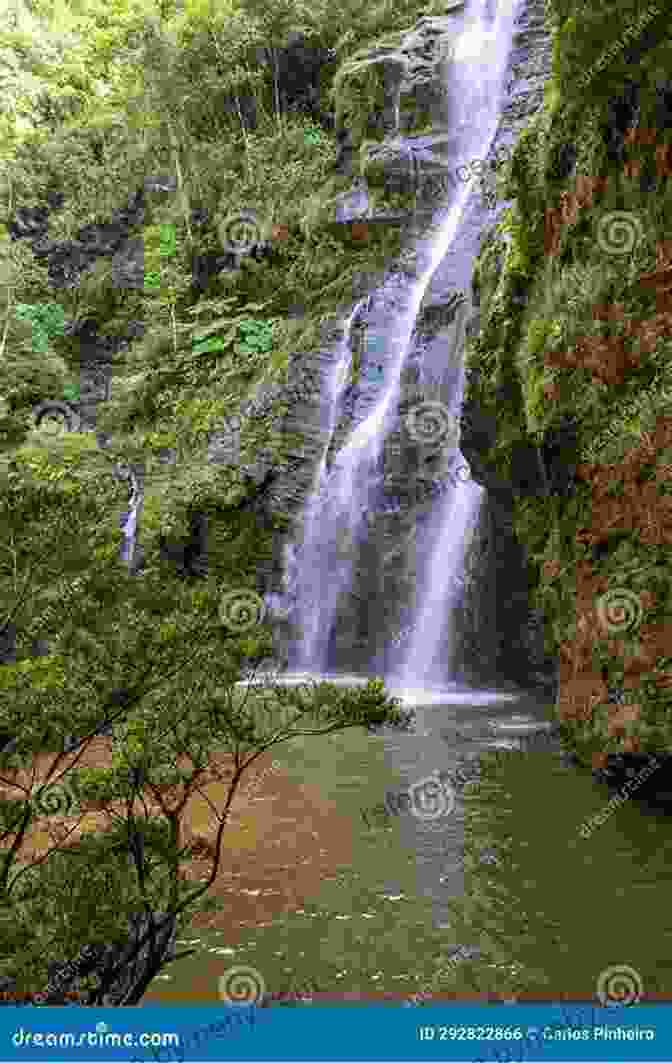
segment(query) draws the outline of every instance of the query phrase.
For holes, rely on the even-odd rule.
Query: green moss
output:
[[[624,181],[620,166],[608,163],[601,130],[607,120],[606,99],[618,91],[605,68],[598,81],[613,88],[607,94],[590,97],[578,88],[579,74],[589,67],[578,55],[608,48],[608,34],[586,39],[594,21],[612,27],[603,9],[588,13],[571,1],[552,0],[556,28],[553,44],[553,76],[546,87],[544,108],[531,119],[515,147],[506,179],[506,195],[515,201],[494,231],[484,235],[472,282],[480,294],[481,326],[479,338],[467,344],[466,363],[469,371],[466,396],[497,417],[497,441],[493,451],[480,457],[503,477],[510,474],[515,443],[531,438],[539,441],[562,410],[574,417],[578,426],[580,461],[619,463],[669,411],[669,342],[665,340],[653,354],[642,353],[639,369],[630,371],[621,385],[606,386],[584,368],[551,368],[545,365],[546,351],[569,349],[582,337],[612,338],[625,333],[625,319],[644,322],[655,313],[654,300],[636,290],[637,275],[654,269],[657,243],[664,239],[671,208],[667,185],[654,196],[641,193],[637,182]],[[590,550],[576,543],[576,531],[592,524],[592,494],[587,484],[578,484],[572,497],[515,499],[515,533],[529,553],[532,600],[544,610],[546,649],[557,656],[560,643],[574,640],[577,608],[574,574],[577,562],[591,559]],[[569,142],[578,146],[577,173],[608,176],[608,194],[595,193],[592,205],[580,207],[576,223],[561,226],[560,256],[550,257],[545,249],[544,224],[546,210],[557,208],[561,192],[574,193],[574,179],[558,177],[559,152]],[[632,567],[634,585],[649,590],[655,585],[664,605],[659,617],[669,617],[672,588],[668,571],[660,588],[649,551],[655,554],[664,547],[643,547],[634,531],[599,569],[617,581]],[[645,749],[672,747],[672,729],[661,711],[661,692],[654,683],[666,663],[661,659],[636,694],[644,722],[633,727]],[[644,236],[627,262],[606,257],[595,236],[602,218],[617,209],[634,212],[642,223]],[[592,721],[567,724],[568,742],[588,762],[593,751],[618,748],[618,740],[606,737],[606,705],[597,709]],[[641,71],[641,112],[640,125],[654,126],[655,82],[663,69],[654,49]],[[594,321],[594,305],[624,304],[624,320],[607,327]],[[595,640],[592,667],[613,669],[606,641]],[[554,582],[540,581],[542,567],[547,560],[561,563],[561,574]],[[560,401],[547,402],[543,389],[550,382],[561,385]],[[511,295],[522,279],[527,296],[526,305],[514,306]],[[623,497],[623,481],[616,478],[608,494],[617,499]],[[658,454],[645,473],[651,480],[664,461]],[[518,403],[511,382],[515,375],[521,386],[522,401]],[[667,43],[658,49],[658,56],[668,55]]]

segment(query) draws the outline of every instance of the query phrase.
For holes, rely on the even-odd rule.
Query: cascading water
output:
[[[135,555],[137,530],[139,514],[142,507],[144,494],[137,476],[132,468],[124,466],[119,473],[120,478],[129,482],[131,489],[131,495],[129,501],[129,510],[125,512],[120,520],[120,524],[124,537],[120,550],[120,559],[128,564],[130,570],[132,569]]]
[[[455,575],[463,566],[467,540],[477,521],[484,492],[477,484],[457,482],[453,491],[443,499],[438,517],[439,533],[420,581],[422,586],[411,640],[400,673],[402,686],[445,682],[451,652],[446,655],[445,634],[455,600]],[[473,122],[474,132],[463,137],[460,149],[460,165],[472,158],[485,158],[496,132],[499,104],[509,53],[513,15],[508,4],[506,13],[498,13],[493,28],[488,27],[485,15],[486,4],[481,4],[481,11],[469,24],[469,30],[458,41],[456,57],[463,60],[455,63],[448,91],[451,113],[457,117],[459,129]],[[480,81],[474,78],[473,62],[480,64],[486,47],[491,59],[488,72]],[[464,380],[463,369],[460,375],[459,405],[461,405]],[[493,42],[499,44],[496,56],[492,58]]]
[[[437,544],[431,555],[424,584],[426,588],[412,628],[412,636],[399,676],[402,687],[425,686],[429,683],[445,684],[447,667],[451,658],[439,657],[439,651],[443,652],[446,627],[450,621],[450,612],[455,606],[459,590],[456,576],[463,566],[469,536],[477,521],[484,490],[472,482],[462,483],[458,480],[454,489],[443,500],[439,515],[440,531]]]
[[[319,565],[319,557],[325,545],[322,540],[322,507],[329,504],[329,451],[344,395],[349,385],[352,359],[351,338],[353,324],[367,300],[360,300],[344,323],[343,336],[339,343],[334,368],[328,377],[326,392],[329,413],[325,444],[322,456],[304,512],[303,523],[303,542],[299,551],[289,551],[286,557],[287,565],[291,560],[291,572],[286,568],[287,579],[284,600],[293,602],[288,609],[290,617],[303,606],[307,598],[314,594],[318,596],[329,593],[329,583],[322,587],[319,577],[324,574],[324,567]],[[299,615],[304,629],[303,642],[291,665],[303,669],[321,649],[318,644],[322,633],[319,628],[319,613],[315,611]],[[308,578],[315,572],[319,575],[317,585]],[[271,606],[276,604],[276,596],[272,596]]]
[[[397,418],[402,374],[411,351],[417,317],[434,275],[453,245],[476,177],[452,193],[439,215],[432,237],[418,244],[418,262],[426,258],[426,269],[407,287],[391,318],[376,324],[376,337],[383,340],[384,363],[380,393],[364,384],[359,409],[364,411],[348,440],[329,465],[327,443],[313,491],[305,508],[303,545],[297,549],[297,584],[295,588],[295,608],[303,630],[303,640],[290,657],[291,668],[320,673],[327,670],[330,644],[340,595],[348,589],[352,578],[354,555],[367,533],[369,513],[375,512],[383,493],[382,457],[385,440]],[[470,159],[486,157],[497,130],[501,92],[511,43],[513,19],[510,0],[504,0],[505,11],[499,11],[494,20],[488,16],[488,0],[475,0],[468,10],[467,25],[457,44],[448,87],[451,163],[457,167]],[[438,523],[434,548],[424,567],[410,650],[402,669],[404,681],[444,677],[435,672],[437,649],[446,625],[436,621],[445,617],[454,590],[456,573],[462,568],[465,536],[477,517],[482,492],[475,484],[458,485],[443,499],[432,524]],[[343,392],[344,366],[348,363],[350,331],[358,306],[348,320],[332,380],[330,430],[333,436]],[[461,370],[457,390],[445,412],[446,422],[454,433],[463,385]]]

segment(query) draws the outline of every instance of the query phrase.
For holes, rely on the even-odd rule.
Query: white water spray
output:
[[[325,672],[330,640],[341,596],[350,587],[356,546],[366,536],[367,516],[375,507],[375,497],[381,486],[380,464],[386,436],[392,426],[399,401],[401,376],[409,353],[418,314],[434,274],[453,243],[477,178],[476,174],[453,194],[428,240],[420,241],[417,260],[427,259],[423,272],[410,286],[405,306],[385,328],[386,353],[385,378],[380,397],[327,469],[327,444],[305,512],[303,546],[298,553],[300,572],[297,583],[297,603],[304,637],[293,668]],[[510,48],[513,18],[510,0],[505,0],[506,11],[499,11],[493,26],[488,26],[487,0],[479,0],[473,5],[449,71],[450,138],[456,166],[474,158],[486,158],[497,128],[501,93]],[[462,538],[477,509],[480,492],[473,484],[455,488],[461,499],[446,499],[440,518],[441,528],[434,559],[430,561],[425,585],[430,588],[419,606],[414,647],[421,640],[420,631],[437,630],[436,616],[444,609],[456,571],[463,563]],[[337,387],[332,385],[331,432],[338,418]],[[342,346],[333,379],[342,379],[347,352]],[[403,670],[408,677],[417,677],[427,661],[420,661],[415,671],[410,657]],[[347,343],[356,309],[346,323]],[[453,510],[461,516],[455,524]],[[434,613],[433,629],[428,618]]]

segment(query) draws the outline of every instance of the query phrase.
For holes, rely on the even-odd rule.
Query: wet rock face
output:
[[[436,499],[448,483],[447,454],[426,454],[402,428],[402,412],[416,401],[436,399],[436,386],[425,396],[419,382],[424,351],[440,342],[443,360],[440,375],[447,391],[457,314],[453,291],[422,305],[416,325],[417,360],[410,360],[401,385],[399,429],[386,437],[383,458],[385,505],[367,516],[368,528],[362,540],[342,545],[354,564],[352,585],[341,597],[330,649],[332,666],[346,669],[393,668],[405,648],[403,630],[413,612],[417,587],[418,546]],[[556,490],[563,484],[560,455],[567,441],[549,437],[543,450],[524,443],[516,462],[515,483],[494,474],[484,459],[497,434],[497,419],[474,408],[472,403],[463,419],[460,449],[471,466],[473,478],[489,490],[468,555],[464,582],[456,591],[458,646],[455,663],[466,676],[485,682],[504,676],[523,686],[542,686],[552,692],[556,678],[556,664],[543,653],[544,618],[529,607],[526,552],[514,537],[512,519],[515,492]],[[281,423],[281,432],[299,432],[305,443],[292,453],[267,495],[267,513],[279,511],[290,515],[292,528],[276,537],[273,562],[261,575],[263,593],[282,594],[285,546],[300,541],[302,507],[311,488],[324,442],[324,420],[320,418],[323,373],[335,353],[326,349],[290,362],[290,382],[257,403],[256,412],[269,415],[275,401],[289,396],[288,411]],[[381,94],[369,111],[338,127],[338,172],[357,173],[357,153],[367,122],[383,139],[369,148],[371,163],[383,160],[386,181],[395,173],[413,191],[418,181],[402,141],[386,127],[394,85],[401,115],[404,94],[411,98],[412,84],[391,76],[401,65],[384,61],[387,52],[371,50],[371,67],[379,71]],[[502,121],[509,140],[514,139],[543,99],[543,85],[550,69],[550,46],[543,19],[543,0],[531,0],[521,19],[514,52],[511,97]],[[329,461],[333,461],[355,424],[355,414],[366,388],[373,388],[365,357],[360,380],[345,393]],[[234,428],[212,440],[212,459],[236,463],[240,429]],[[414,47],[436,45],[436,20],[421,20],[423,25],[407,37]],[[417,80],[440,85],[443,75],[432,64],[432,47],[426,47]],[[276,646],[285,652],[295,629],[278,614]],[[477,336],[481,319],[477,310],[468,314],[466,332]],[[376,291],[381,279],[372,278],[367,290]],[[398,644],[385,647],[402,631]],[[243,420],[251,415],[251,409],[242,412]]]
[[[488,492],[482,506],[478,523],[465,565],[462,607],[455,615],[456,632],[454,666],[472,679],[484,683],[507,679],[526,689],[539,688],[550,697],[556,697],[558,670],[555,660],[544,650],[544,617],[542,612],[531,607],[528,594],[527,554],[525,548],[516,539],[513,528],[513,508],[511,497]]]
[[[602,125],[601,129],[610,162],[619,163],[625,161],[624,151],[625,145],[625,134],[630,127],[636,124],[639,112],[639,87],[635,82],[629,81],[624,84],[623,91],[620,96],[611,98],[608,105],[608,121]]]
[[[275,536],[272,561],[260,566],[260,590],[273,593],[282,590],[284,548],[299,532],[302,507],[311,488],[325,442],[324,381],[334,355],[335,337],[325,337],[322,349],[290,359],[286,383],[263,385],[232,421],[210,436],[207,460],[237,469],[248,486],[261,521],[280,513],[294,522],[290,531]],[[447,481],[446,455],[427,455],[401,430],[387,438],[384,452],[386,510],[371,515],[368,537],[355,557],[355,575],[351,592],[344,598],[332,647],[344,667],[365,667],[412,611],[417,581],[415,536]],[[456,20],[444,16],[422,18],[393,45],[373,46],[364,65],[376,88],[370,101],[359,114],[338,105],[336,172],[357,175],[362,140],[370,140],[363,162],[373,173],[378,165],[386,182],[411,196],[417,192],[422,166],[408,145],[430,148],[441,139],[443,83],[446,75],[439,44],[452,41]],[[474,667],[497,669],[505,660],[519,660],[522,674],[535,636],[520,591],[526,587],[524,562],[511,534],[509,512],[514,486],[489,474],[481,457],[496,436],[496,423],[475,411],[461,446],[476,479],[492,492],[480,549],[476,539],[472,557],[499,574],[491,604],[477,604],[482,577],[464,589],[472,610],[464,609],[464,647],[469,647]],[[144,224],[150,197],[174,194],[176,184],[172,175],[154,175],[105,224],[84,226],[72,241],[48,241],[48,208],[26,208],[14,218],[13,239],[31,239],[36,254],[46,259],[56,287],[72,287],[98,257],[111,257],[116,284],[131,289],[143,283],[142,241],[132,238],[132,228]],[[529,0],[514,49],[513,87],[526,86],[514,95],[503,117],[504,126],[513,137],[542,100],[549,52],[543,24],[543,0]],[[277,68],[281,109],[302,109],[320,120],[320,71],[335,58],[328,50],[310,47],[299,33],[282,48],[261,58]],[[91,376],[85,421],[93,421],[110,355],[128,340],[100,336],[96,322],[69,323],[67,334],[78,345],[84,373]],[[416,328],[422,344],[443,343],[447,361],[454,346],[455,308],[447,298],[422,307]],[[207,526],[187,543],[164,544],[165,556],[189,576],[207,572]],[[243,461],[244,425],[266,420],[282,439],[297,440],[285,448],[281,461],[271,446],[262,445]],[[235,257],[213,253],[194,256],[194,287],[204,291],[219,270],[238,267]],[[340,448],[352,427],[358,397],[375,382],[365,377],[346,395],[334,445]],[[530,483],[537,489],[545,484],[536,451],[521,453],[517,475],[518,485]],[[417,372],[409,372],[402,387],[401,408],[418,399]],[[360,75],[353,69],[343,76],[344,98],[350,98]],[[365,207],[351,198],[341,204],[346,218],[357,217]],[[249,129],[256,125],[256,110],[241,99],[243,122]],[[557,440],[547,440],[545,465],[557,467]],[[278,646],[288,644],[288,618],[278,615]],[[207,226],[209,219],[205,208],[196,208],[193,225]],[[478,314],[468,321],[471,334],[478,333]],[[369,278],[364,290],[374,289],[381,278]],[[513,638],[521,644],[517,657],[510,653]],[[507,613],[500,599],[510,599]],[[362,194],[363,182],[351,190]],[[428,136],[417,138],[424,125]]]
[[[456,31],[456,21],[450,15],[422,17],[412,28],[372,43],[368,49],[339,70],[336,94],[336,129],[349,129],[354,150],[358,151],[364,140],[381,140],[399,133],[410,134],[433,126],[438,130],[443,122],[443,61],[441,45],[449,46]],[[457,0],[449,6],[456,12],[463,7],[463,0]]]
[[[189,536],[183,541],[167,540],[162,536],[160,540],[160,555],[163,560],[171,562],[175,567],[175,571],[184,578],[194,578],[199,579],[206,578],[208,573],[208,515],[202,511],[194,510],[189,515]]]
[[[295,112],[307,114],[320,124],[333,129],[333,116],[323,108],[320,96],[320,82],[323,68],[336,60],[336,53],[331,49],[309,43],[304,34],[293,30],[288,36],[285,47],[273,50],[269,48],[257,48],[256,53],[257,62],[269,67],[277,78],[280,109],[282,113]],[[251,128],[256,128],[256,107]],[[245,117],[245,122],[250,119],[249,113]]]
[[[601,431],[594,441],[581,432],[584,452],[594,455],[578,464],[577,442],[582,424],[568,414],[548,428],[538,446],[541,476],[535,486],[533,455],[523,438],[519,447],[501,446],[498,458],[511,461],[511,488],[530,498],[537,490],[551,499],[568,499],[580,486],[591,502],[584,513],[570,502],[527,507],[536,516],[529,524],[537,558],[547,558],[530,573],[538,596],[546,608],[549,640],[557,646],[558,674],[556,712],[584,763],[589,763],[594,747],[604,749],[604,776],[624,783],[640,752],[670,745],[662,712],[671,680],[667,669],[669,638],[659,606],[665,595],[652,548],[664,548],[671,541],[669,511],[656,484],[670,478],[660,459],[669,437],[668,419],[660,415],[654,432],[642,433],[639,446],[626,445],[625,455],[611,458]],[[559,142],[547,160],[545,179],[556,186],[547,214],[546,255],[557,255],[562,236],[566,261],[585,267],[581,246],[565,230],[577,220],[573,212],[595,207],[592,195],[614,177],[639,178],[642,194],[667,181],[666,151],[657,135],[669,127],[672,99],[669,82],[659,82],[655,97],[643,78],[641,86],[627,81],[605,106],[601,131],[605,151],[597,150],[599,177],[576,172],[576,144]],[[612,330],[606,337],[578,336],[570,353],[540,355],[534,370],[546,365],[563,368],[579,364],[591,373],[585,388],[621,385],[627,378],[637,392],[636,361],[628,355]],[[620,335],[641,337],[642,351],[646,350],[645,330],[653,345],[666,318],[668,257],[662,228],[657,245],[657,271],[640,277],[640,283],[658,287],[657,313],[640,322],[626,303],[593,306],[593,320],[618,320]],[[489,462],[492,437],[479,426],[478,398],[493,412],[494,378],[484,388],[473,374],[463,418],[463,445],[476,479],[493,495],[492,471]],[[484,318],[488,319],[493,284],[501,270],[484,252],[479,263],[479,280],[483,281]],[[472,359],[486,367],[499,346],[494,314],[488,322],[488,341]],[[527,427],[521,403],[502,411],[508,438]],[[568,403],[557,382],[543,383],[543,399],[576,409],[584,403]],[[508,274],[496,293],[504,298],[504,316],[513,319]],[[658,145],[640,160],[632,157],[637,144]],[[596,654],[609,662],[604,675],[595,667]],[[533,408],[533,373],[529,375],[526,398]],[[620,418],[620,400],[614,403],[614,419]],[[572,604],[560,600],[568,588]],[[515,320],[511,332],[518,343]],[[525,507],[518,508],[525,524]],[[519,356],[514,345],[512,363]],[[659,395],[651,388],[654,403]]]

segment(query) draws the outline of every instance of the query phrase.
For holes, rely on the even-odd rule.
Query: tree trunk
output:
[[[150,983],[166,962],[175,956],[175,916],[171,913],[152,912],[149,919],[145,913],[129,915],[129,936],[125,944],[84,945],[78,956],[71,962],[56,962],[50,966],[50,978],[44,993],[46,1004],[59,1004],[67,994],[77,990],[78,979],[93,975],[98,976],[100,985],[83,996],[82,1004],[86,1006],[121,1006],[138,1005]]]
[[[274,46],[271,49],[273,64],[274,92],[274,100],[276,115],[277,126],[280,131],[282,127],[280,112],[279,89],[279,68],[277,50]]]
[[[172,154],[178,186],[178,192],[187,231],[190,246],[193,246],[193,238],[191,226],[189,198],[184,184],[181,166],[179,156],[179,143],[172,122],[167,118],[167,123],[171,144]]]

